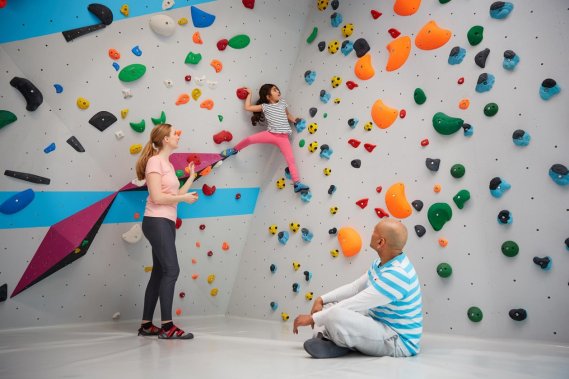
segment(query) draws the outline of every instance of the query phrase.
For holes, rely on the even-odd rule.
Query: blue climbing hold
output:
[[[495,82],[495,78],[492,74],[484,73],[479,76],[479,77],[475,88],[476,92],[481,93],[486,92],[491,90]]]
[[[520,61],[519,57],[516,53],[511,50],[506,50],[504,53],[503,68],[510,71],[514,70],[514,69]]]
[[[342,23],[343,19],[342,15],[340,13],[336,12],[335,12],[330,16],[331,18],[331,23],[332,27],[337,27]]]
[[[306,281],[310,281],[312,278],[312,273],[308,271],[304,271],[305,279]]]
[[[271,273],[275,273],[277,270],[277,266],[275,264],[271,264],[270,267],[270,269]]]
[[[550,177],[556,184],[564,186],[569,184],[569,171],[566,166],[565,166],[561,164],[556,164],[552,165],[549,171],[549,175]]]
[[[300,119],[294,123],[295,128],[298,133],[302,132],[306,127],[306,120],[302,119]]]
[[[346,40],[342,42],[341,49],[342,54],[345,56],[349,55],[353,50],[353,42],[349,41],[350,40]]]
[[[463,131],[463,133],[465,137],[470,137],[472,136],[474,131],[474,127],[471,125],[467,123],[465,123],[462,125]]]
[[[191,13],[192,21],[195,27],[198,28],[203,28],[211,26],[215,20],[215,15],[210,14],[197,8],[193,6],[191,6]]]
[[[328,190],[328,194],[331,195],[337,190],[337,187],[334,185],[330,185],[329,189]]]
[[[321,150],[319,154],[321,158],[327,159],[331,159],[330,158],[333,153],[333,150],[326,144],[325,144],[320,147]]]
[[[52,143],[45,148],[44,149],[44,153],[48,154],[49,153],[55,150],[56,148],[56,147],[55,143]]]
[[[142,51],[138,45],[137,45],[133,47],[131,51],[132,51],[133,54],[137,56],[141,56],[142,55]]]
[[[273,302],[270,303],[270,306],[273,311],[277,310],[278,306],[278,303],[273,301]]]
[[[541,98],[544,100],[548,100],[555,95],[559,93],[561,89],[554,79],[548,78],[543,81],[540,87],[539,93]]]
[[[300,197],[302,201],[307,202],[307,203],[311,201],[312,197],[312,193],[309,191],[302,191]]]
[[[4,201],[0,206],[0,213],[7,214],[7,215],[16,213],[23,209],[27,206],[34,200],[35,194],[32,189],[28,189],[21,192],[17,193]]]
[[[528,146],[531,140],[531,136],[526,132],[523,130],[519,129],[515,131],[514,132],[512,136],[513,142],[516,146],[522,146],[520,147]]]
[[[511,186],[508,182],[503,179],[499,177],[494,177],[490,182],[489,186],[490,192],[493,197],[498,198],[502,197],[503,194],[511,188]]]
[[[291,176],[289,167],[286,167],[284,171],[285,173],[285,178],[291,180]]]
[[[56,91],[57,94],[58,92],[58,94],[63,92],[63,86],[59,84],[54,84],[54,87]]]
[[[309,242],[311,241],[313,237],[313,233],[308,229],[306,228],[302,228],[301,230],[301,234],[302,238],[305,242]]]
[[[497,217],[497,220],[499,224],[503,225],[512,224],[513,220],[513,215],[507,210],[504,210],[500,211]]]
[[[321,90],[320,93],[320,101],[324,103],[324,104],[328,103],[331,97],[331,94],[325,90]]]
[[[511,2],[495,1],[490,7],[490,16],[495,19],[505,19],[512,11],[514,6]]]
[[[312,85],[316,78],[316,72],[311,70],[307,70],[304,74],[304,78],[307,84]]]
[[[293,283],[292,288],[293,292],[298,293],[300,290],[300,284],[298,283]]]
[[[458,46],[454,46],[449,55],[448,62],[451,65],[456,65],[461,63],[464,59],[466,55],[466,50],[463,48]]]
[[[113,62],[112,65],[114,69],[118,72],[120,70],[120,66],[117,62]]]
[[[286,231],[282,231],[278,233],[278,241],[285,246],[288,241],[289,237],[289,233]]]
[[[348,120],[348,124],[350,128],[355,129],[359,121],[359,119],[357,118],[352,118]]]

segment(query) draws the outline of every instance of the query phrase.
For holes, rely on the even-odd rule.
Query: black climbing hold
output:
[[[330,229],[329,229],[328,233],[331,235],[333,235],[337,234],[337,229],[338,228],[334,227]]]
[[[354,127],[356,123],[356,121],[352,118],[348,120],[348,124],[350,127]]]
[[[9,170],[5,170],[4,175],[19,179],[38,184],[43,184],[48,185],[50,184],[50,180],[51,179],[40,176],[32,174],[14,171]]]
[[[490,190],[494,190],[498,188],[502,182],[502,181],[499,177],[495,177],[490,181],[489,188]]]
[[[510,220],[511,216],[509,211],[507,210],[501,210],[498,215],[498,220],[499,218],[500,223],[504,224],[508,224]]]
[[[505,2],[501,1],[496,1],[490,6],[490,10],[498,10],[502,8],[505,4]]]
[[[421,225],[416,225],[415,224],[414,229],[418,237],[422,237],[426,232],[426,228]]]
[[[337,10],[339,6],[339,0],[333,0],[331,3],[332,8],[333,10]]]
[[[503,55],[505,59],[510,59],[514,58],[516,54],[515,53],[514,51],[510,50],[506,50]]]
[[[345,49],[347,45],[351,43],[349,40],[344,40],[346,41],[343,41],[341,46],[343,50],[344,49]]]
[[[294,292],[298,292],[299,290],[299,284],[297,283],[293,283],[292,288]]]
[[[326,91],[325,90],[321,90],[319,94],[320,97],[322,97],[326,95]]]
[[[71,146],[78,152],[85,152],[85,150],[81,143],[79,141],[75,136],[71,136],[66,142]]]
[[[477,84],[481,84],[487,81],[488,79],[488,74],[486,73],[482,73],[484,74],[480,74],[478,80],[477,79]]]
[[[0,302],[2,302],[6,301],[7,297],[7,283],[6,283],[1,286],[0,287]]]
[[[554,79],[548,78],[549,79],[545,79],[542,83],[542,86],[546,88],[551,88],[555,86],[556,85],[556,81]]]
[[[358,38],[354,43],[353,47],[355,51],[358,58],[360,58],[366,54],[370,49],[370,47],[367,41],[363,38]]]
[[[335,185],[330,185],[329,189],[328,190],[328,194],[332,195],[336,190],[337,189]]]
[[[449,56],[456,56],[458,55],[460,51],[460,47],[458,46],[456,46],[452,48],[450,53]]]
[[[284,235],[284,232],[282,231],[277,234],[278,238],[278,239],[282,239]]]
[[[475,59],[475,63],[480,67],[485,69],[486,61],[490,53],[490,49],[488,48],[485,49],[476,54]]]
[[[318,108],[312,107],[309,109],[309,113],[311,117],[314,117],[317,113],[318,110],[316,109]]]
[[[566,240],[564,241],[567,249],[569,249],[569,238],[566,238],[568,239],[564,239]]]
[[[514,320],[517,321],[522,321],[526,319],[527,317],[527,312],[525,309],[521,308],[517,309],[511,309],[509,312],[509,317]]]
[[[536,256],[536,257],[533,258],[533,262],[537,265],[538,265],[543,269],[547,269],[549,268],[551,264],[551,260],[550,257],[547,256],[542,258]]]
[[[94,126],[99,130],[102,132],[103,131],[115,122],[117,121],[117,119],[112,113],[105,111],[100,111],[92,117],[89,121],[90,124]]]
[[[431,171],[435,172],[439,170],[439,168],[441,160],[439,159],[435,159],[427,158],[426,161],[426,167]]]
[[[555,164],[551,166],[550,170],[556,174],[564,176],[568,174],[569,174],[569,171],[566,166],[565,166],[561,164]]]
[[[525,131],[520,129],[516,130],[515,130],[512,136],[512,138],[516,140],[521,139],[522,139],[525,134]]]
[[[311,273],[308,271],[304,271],[303,273],[305,277],[306,282],[307,281],[310,281],[311,277]]]
[[[329,145],[325,144],[324,144],[320,146],[321,151],[325,151],[330,149]]]
[[[351,161],[351,163],[352,167],[356,168],[360,168],[361,166],[361,160],[359,159],[355,159]]]
[[[34,111],[42,104],[43,100],[43,96],[41,92],[32,82],[27,79],[18,77],[14,77],[10,82],[10,85],[18,90],[24,97],[27,103],[26,110],[30,111]]]
[[[277,268],[275,264],[271,264],[270,267],[270,269],[271,273],[275,273],[277,269]]]
[[[417,211],[420,212],[422,209],[424,205],[422,201],[420,200],[414,200],[412,203],[413,208]]]
[[[472,127],[470,124],[466,123],[465,122],[462,126],[462,127],[465,133],[466,132],[468,131],[473,128]]]
[[[101,4],[93,3],[88,6],[88,10],[96,16],[101,22],[107,26],[111,24],[113,21],[113,14],[111,10],[106,6]]]
[[[324,51],[325,47],[326,49],[326,45],[325,41],[322,41],[317,44],[319,45],[317,45],[320,52]]]

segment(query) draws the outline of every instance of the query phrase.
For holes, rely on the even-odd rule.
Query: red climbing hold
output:
[[[185,81],[188,82],[192,81],[191,80],[191,75],[186,75],[185,77]]]
[[[205,230],[206,226],[205,224],[201,224],[199,227],[200,230]]]
[[[381,193],[382,189],[382,186],[378,186],[377,188],[376,186],[376,191],[377,193]]]
[[[374,19],[378,19],[382,14],[382,13],[376,10],[373,9],[370,11],[372,16]]]
[[[429,145],[429,140],[427,139],[423,139],[420,144],[422,144],[420,145],[424,147],[428,145]]]
[[[175,225],[176,229],[179,229],[182,225],[182,220],[179,218],[176,219],[176,223]]]
[[[401,34],[398,30],[394,28],[390,28],[388,31],[392,38],[396,38]]]
[[[256,0],[242,0],[243,5],[247,8],[250,9],[254,9],[255,1]]]
[[[181,291],[179,294],[180,299],[181,298],[185,298],[185,294],[186,296],[185,292]]]
[[[186,160],[187,160],[188,164],[189,163],[193,162],[195,166],[199,166],[201,163],[201,161],[198,154],[189,154]]]
[[[401,110],[399,115],[401,119],[405,118],[406,116],[406,110],[403,109]]]
[[[207,256],[209,257],[213,256],[213,250],[212,252],[211,250],[207,252]]]
[[[361,142],[355,139],[350,139],[348,142],[352,147],[357,148],[361,143]]]
[[[464,77],[460,77],[457,82],[458,82],[459,86],[460,85],[464,83]]]
[[[228,131],[222,130],[224,131],[222,131],[218,133],[213,136],[213,139],[216,144],[220,144],[223,142],[227,142],[231,141],[233,137],[231,133]]]
[[[226,39],[222,39],[218,41],[216,45],[217,45],[218,50],[222,51],[225,50],[228,44],[228,40]]]
[[[212,196],[215,192],[216,191],[216,187],[215,185],[210,187],[206,184],[205,183],[202,187],[202,192],[203,190],[204,195],[208,196]]]
[[[356,201],[356,205],[357,205],[362,209],[364,209],[368,204],[368,198],[367,198]]]
[[[381,208],[375,208],[375,211],[378,217],[380,218],[389,217],[389,215],[386,211]]]
[[[348,81],[347,80],[346,85],[348,88],[348,89],[353,90],[351,89],[355,88],[360,86],[356,83],[352,81]]]
[[[369,152],[371,153],[376,147],[376,145],[367,143],[365,145],[364,143],[364,148]]]
[[[244,88],[240,88],[236,90],[236,94],[239,99],[241,100],[245,100],[246,99],[248,95],[248,91]]]
[[[241,198],[241,194],[239,193],[238,192],[235,196],[235,199],[238,200]]]

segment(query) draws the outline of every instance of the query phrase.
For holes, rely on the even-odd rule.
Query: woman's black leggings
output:
[[[178,262],[175,244],[175,233],[176,235],[175,223],[171,220],[159,217],[143,217],[142,230],[145,236],[149,241],[152,247],[153,267],[145,294],[143,313],[143,320],[152,320],[158,299],[160,299],[161,319],[164,321],[172,320],[172,308],[175,286],[180,270]]]

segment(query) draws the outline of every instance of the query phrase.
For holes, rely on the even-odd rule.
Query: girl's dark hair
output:
[[[269,102],[268,98],[267,98],[270,94],[271,89],[274,87],[279,88],[273,84],[265,84],[260,87],[259,94],[260,99],[256,103],[256,105],[264,104],[268,104]],[[252,125],[256,126],[258,122],[262,123],[265,122],[265,118],[263,112],[254,112],[251,118]]]

